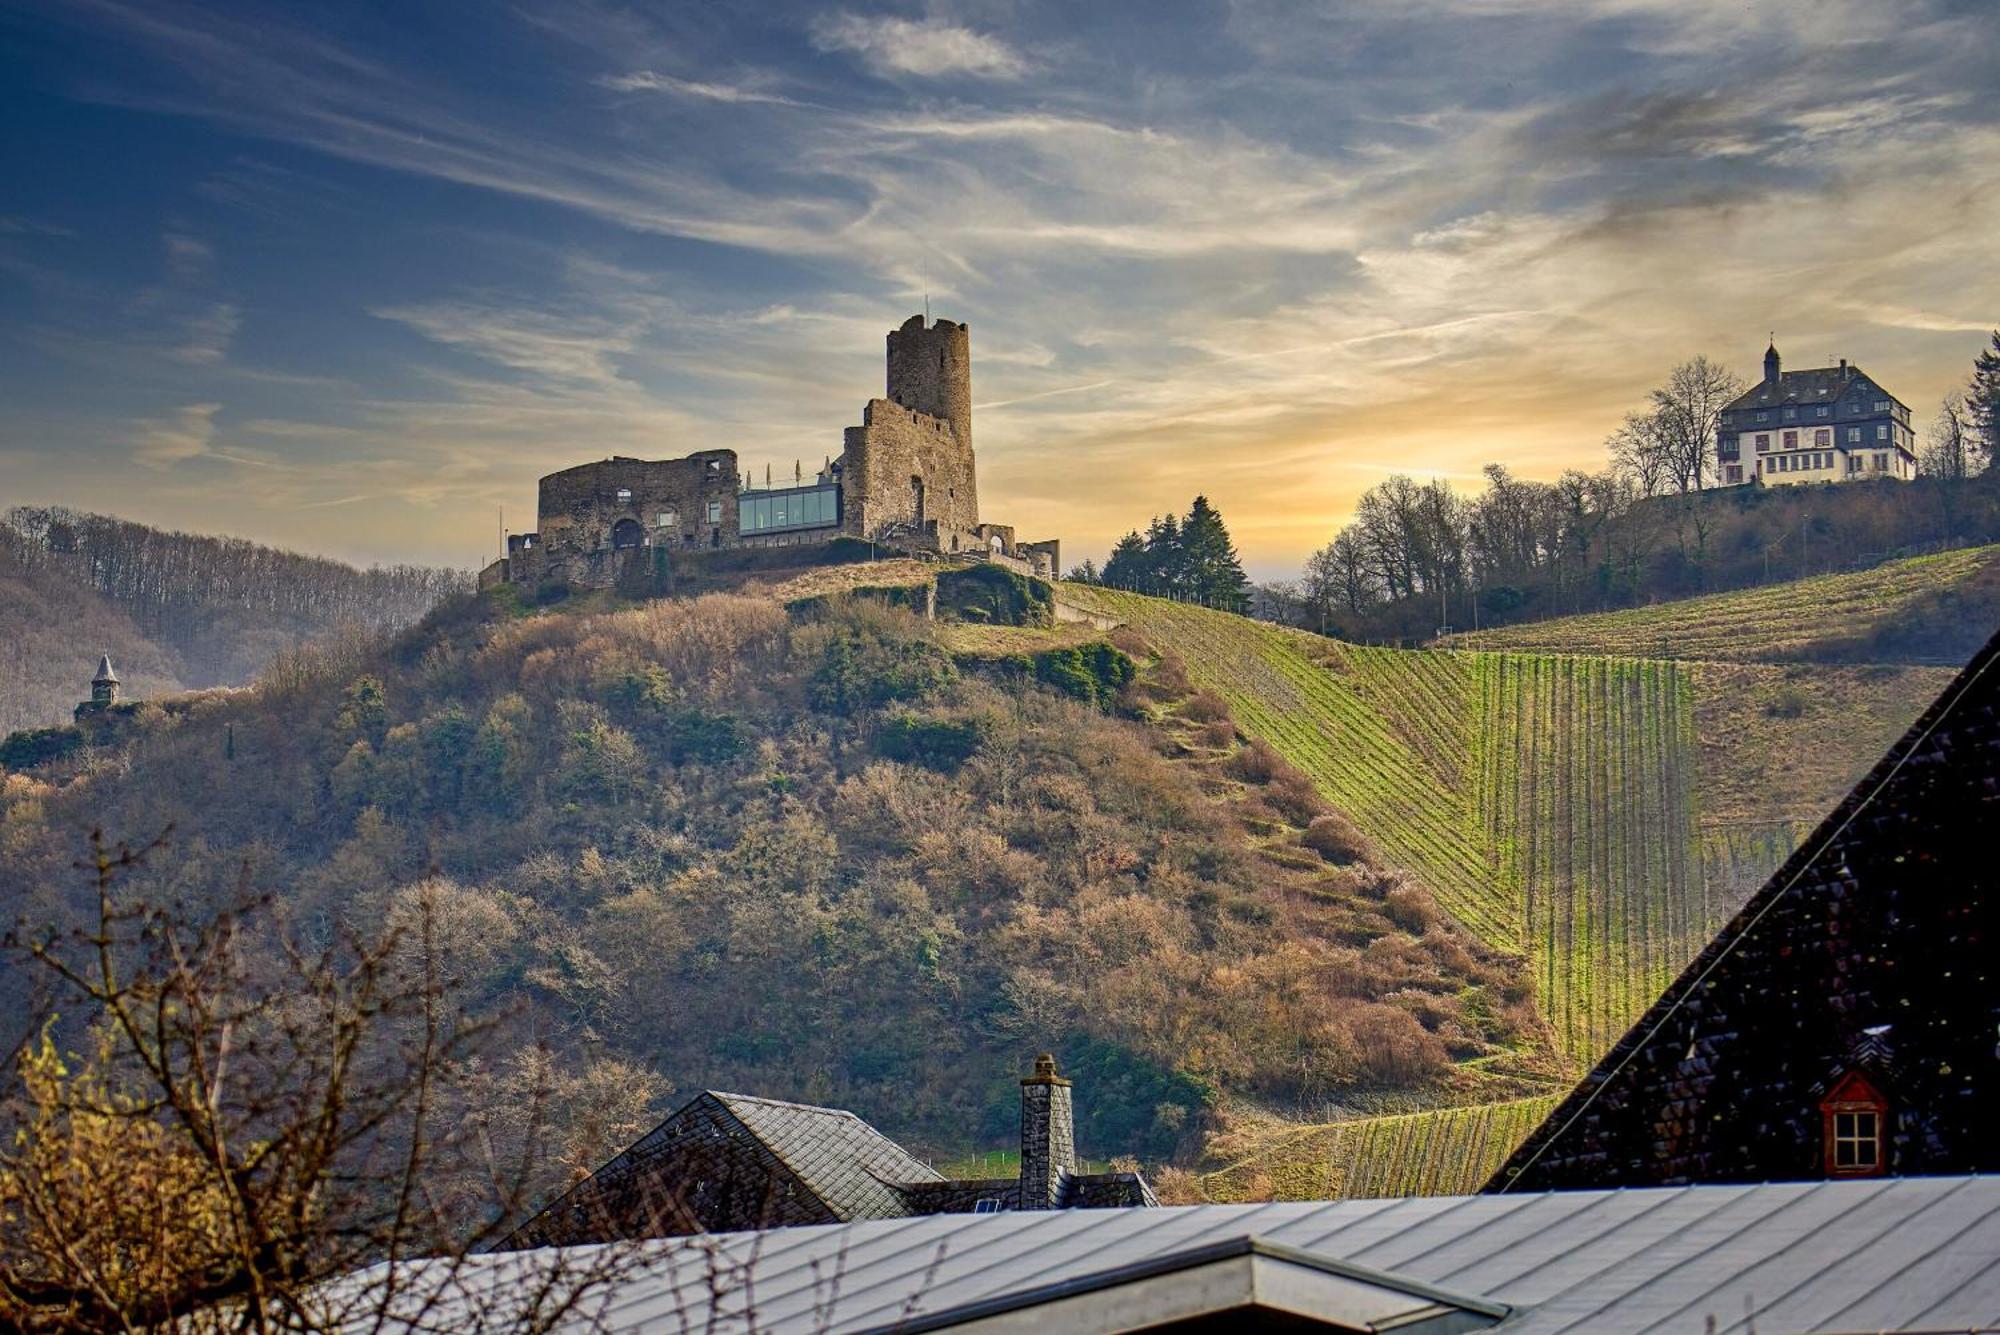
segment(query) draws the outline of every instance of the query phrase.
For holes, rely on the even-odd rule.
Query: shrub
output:
[[[1104,706],[1110,704],[1136,674],[1136,666],[1129,657],[1107,644],[1100,642],[1082,646],[1047,651],[1033,656],[1033,672],[1037,680],[1075,698]]]
[[[1181,711],[1186,718],[1199,723],[1219,722],[1231,718],[1230,706],[1223,697],[1211,690],[1203,690],[1188,698],[1181,706]]]
[[[83,734],[75,725],[14,732],[0,742],[0,768],[15,770],[28,769],[66,757],[82,747]]]
[[[826,643],[811,681],[812,703],[819,709],[850,716],[866,706],[921,701],[949,687],[957,678],[956,669],[943,651],[929,641],[917,638],[896,642],[870,629],[851,628],[835,635]]]
[[[1370,860],[1370,847],[1365,838],[1349,819],[1337,812],[1330,811],[1313,819],[1300,838],[1301,844],[1317,853],[1326,861],[1342,866]]]
[[[1287,768],[1287,764],[1275,748],[1261,738],[1253,738],[1230,758],[1227,770],[1234,777],[1251,784],[1264,785],[1269,783]]]
[[[1328,809],[1311,779],[1288,764],[1265,788],[1265,801],[1294,825],[1308,828],[1312,821]]]
[[[1233,745],[1236,735],[1234,724],[1228,720],[1219,720],[1204,725],[1196,731],[1196,740],[1200,745],[1219,749]]]
[[[984,625],[1046,626],[1053,620],[1053,591],[1049,584],[994,563],[983,563],[942,572],[936,580],[938,614]]]
[[[1360,1003],[1343,1018],[1358,1056],[1358,1076],[1384,1084],[1409,1085],[1436,1078],[1448,1069],[1449,1059],[1443,1042],[1403,1009],[1379,1003]]]
[[[978,718],[951,719],[922,717],[900,712],[887,720],[877,736],[877,749],[885,758],[919,764],[945,772],[955,771],[976,752],[986,733],[985,721]]]
[[[1406,883],[1398,885],[1387,893],[1384,899],[1385,910],[1391,920],[1406,931],[1416,934],[1424,933],[1439,920],[1438,910],[1430,895],[1421,888]]]

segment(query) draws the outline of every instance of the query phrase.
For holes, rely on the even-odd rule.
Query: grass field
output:
[[[1993,606],[1996,579],[2000,577],[2000,545],[1907,559],[1860,572],[1832,575],[1632,609],[1520,624],[1449,637],[1452,647],[1492,650],[1523,650],[1741,662],[1785,662],[1835,656],[1850,659],[1871,657],[1864,648],[1885,625],[1952,613],[1954,599],[1988,631],[1999,616]]]

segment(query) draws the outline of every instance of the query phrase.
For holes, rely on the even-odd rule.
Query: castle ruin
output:
[[[537,530],[506,536],[507,554],[480,575],[481,587],[496,583],[611,587],[635,575],[664,576],[676,559],[708,550],[823,544],[842,536],[911,552],[1005,561],[1049,577],[1060,569],[1057,542],[1017,543],[1013,527],[980,521],[971,428],[970,326],[915,314],[887,335],[886,395],[865,404],[860,425],[845,429],[842,452],[810,480],[800,477],[790,486],[756,488],[741,474],[735,450],[713,448],[668,461],[615,457],[550,473],[539,482]]]

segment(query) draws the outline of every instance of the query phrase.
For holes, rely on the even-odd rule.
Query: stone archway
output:
[[[643,542],[643,528],[637,521],[630,518],[619,519],[613,527],[611,533],[611,544],[614,550],[625,550],[640,547]]]

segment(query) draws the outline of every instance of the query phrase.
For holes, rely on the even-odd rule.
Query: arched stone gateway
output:
[[[643,530],[641,525],[632,518],[621,519],[613,526],[611,536],[613,550],[624,550],[640,547],[643,541]]]

